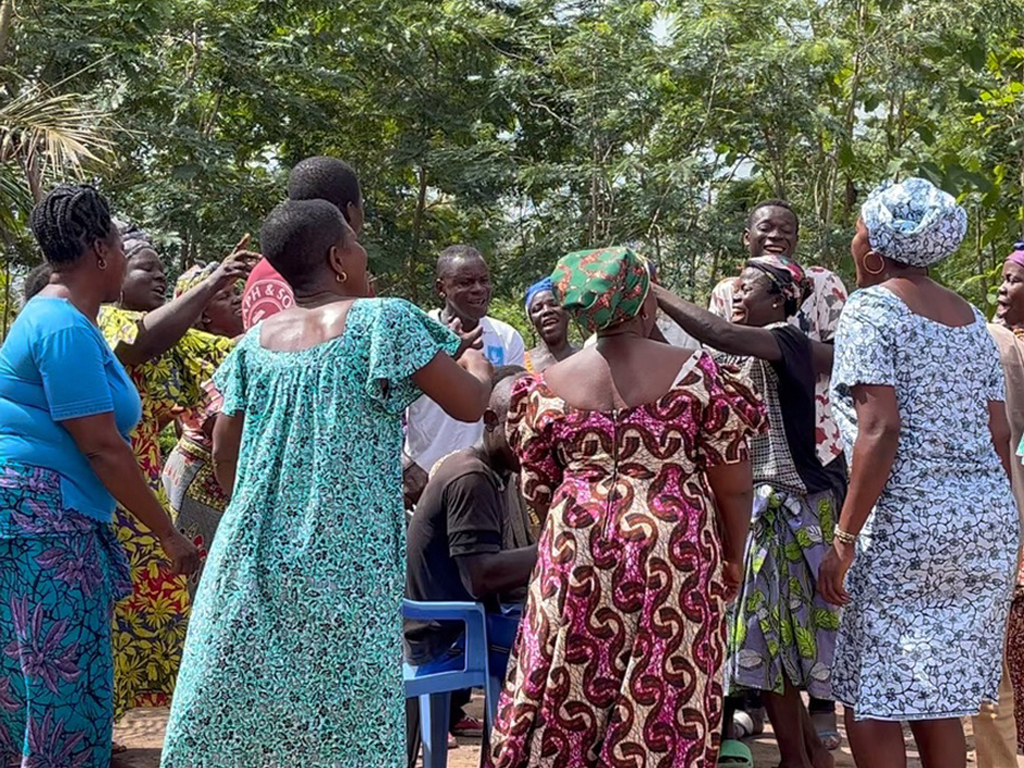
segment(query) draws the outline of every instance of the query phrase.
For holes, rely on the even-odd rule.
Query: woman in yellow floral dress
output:
[[[162,479],[172,518],[176,526],[199,550],[204,561],[229,500],[229,495],[223,490],[215,476],[212,454],[212,429],[224,401],[209,377],[202,384],[203,396],[200,402],[179,415],[180,437],[173,451],[164,458]],[[242,283],[238,282],[221,291],[208,306],[197,323],[199,329],[231,341],[231,347],[244,333],[242,314]],[[204,281],[218,267],[215,262],[202,267],[197,265],[180,276],[175,287],[176,298]],[[194,601],[202,570],[202,565],[188,577],[189,601]],[[211,378],[214,367],[210,366]]]
[[[151,488],[167,508],[166,496],[161,481],[162,459],[158,438],[161,430],[186,408],[200,404],[203,398],[202,385],[230,350],[231,340],[194,329],[193,325],[216,295],[246,275],[257,256],[244,250],[247,238],[202,282],[173,301],[165,304],[167,283],[161,259],[144,233],[136,229],[124,232],[126,271],[119,305],[103,305],[98,318],[100,328],[139,391],[142,402],[142,419],[132,436],[132,448]],[[115,722],[135,706],[167,706],[173,691],[185,637],[189,607],[187,584],[185,576],[172,576],[154,534],[120,506],[115,513],[115,528],[130,560],[133,596],[116,604],[113,629]]]

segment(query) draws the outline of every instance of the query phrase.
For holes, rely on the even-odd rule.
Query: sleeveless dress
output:
[[[983,699],[997,699],[1007,615],[1014,587],[1019,541],[1019,519],[1008,479],[993,446],[988,426],[988,402],[1004,400],[1004,377],[997,348],[979,311],[972,324],[952,328],[911,312],[900,298],[881,286],[855,292],[847,305],[838,328],[832,386],[833,407],[850,460],[859,429],[852,394],[855,385],[891,386],[895,389],[901,421],[898,447],[891,474],[858,539],[856,558],[846,578],[850,602],[842,611],[833,670],[834,698],[855,709],[857,719],[918,720],[976,715]]]
[[[405,739],[401,604],[405,582],[405,528],[401,486],[402,411],[421,394],[410,378],[440,352],[455,354],[459,338],[407,302],[395,299],[364,299],[351,305],[343,334],[320,345],[294,352],[271,351],[260,346],[260,324],[251,329],[214,377],[226,414],[245,414],[234,494],[219,526],[197,594],[161,761],[164,768],[191,766],[255,768],[283,766],[393,768],[405,762]]]
[[[515,385],[508,421],[510,443],[520,458],[523,490],[527,503],[546,516],[524,614],[498,711],[489,759],[499,768],[611,766],[713,766],[719,745],[725,632],[720,539],[712,494],[704,471],[711,466],[748,460],[748,438],[766,427],[765,412],[758,396],[700,351],[686,362],[675,386],[654,403],[606,412],[575,409],[549,390],[542,379],[523,379]]]

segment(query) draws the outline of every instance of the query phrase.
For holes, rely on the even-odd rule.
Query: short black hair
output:
[[[517,365],[503,365],[495,368],[492,375],[491,382],[492,389],[503,380],[510,377],[528,373],[524,367]]]
[[[499,390],[499,385],[506,381],[511,380],[511,386],[515,385],[515,380],[528,374],[525,368],[517,365],[497,366],[492,374],[491,385],[491,393],[488,403],[488,407],[497,412],[507,413],[511,400],[511,388]]]
[[[770,207],[775,207],[782,208],[790,212],[794,219],[796,227],[796,231],[799,232],[800,222],[798,215],[792,206],[788,201],[781,199],[767,199],[756,204],[748,213],[746,227],[749,231],[753,223],[755,215],[759,210]]]
[[[339,159],[325,156],[315,156],[300,161],[290,172],[287,184],[287,195],[290,200],[325,200],[336,206],[347,219],[347,207],[350,203],[359,206],[361,202],[361,190],[357,174],[349,164]]]
[[[339,209],[329,202],[322,199],[307,200],[287,200],[275,207],[263,222],[260,233],[260,244],[263,254],[271,264],[296,291],[314,284],[320,272],[326,268],[325,258],[329,249],[344,238],[346,225]]]
[[[439,278],[445,274],[454,261],[464,259],[468,260],[479,259],[483,260],[483,257],[479,250],[472,246],[463,244],[456,244],[448,247],[441,251],[438,257],[436,265],[436,276]]]
[[[45,258],[51,267],[58,268],[73,264],[79,260],[96,240],[109,238],[114,228],[108,202],[95,188],[89,185],[78,185],[62,184],[53,189],[31,212],[30,223],[33,234]]]
[[[52,272],[52,268],[49,263],[44,262],[31,270],[24,279],[23,288],[23,301],[26,303],[43,289],[49,282]]]

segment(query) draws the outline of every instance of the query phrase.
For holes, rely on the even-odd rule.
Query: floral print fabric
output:
[[[136,706],[166,706],[173,691],[186,631],[189,601],[185,576],[172,576],[155,534],[120,505],[115,512],[115,530],[130,560],[133,595],[116,606],[113,638],[115,661],[115,719]],[[142,419],[132,435],[132,448],[149,485],[166,508],[167,501],[161,481],[162,459],[158,434],[183,410],[204,401],[202,386],[231,349],[231,340],[190,329],[175,346],[151,362],[125,367],[142,400]],[[133,343],[143,314],[106,305],[101,308],[98,324],[114,351],[120,342]]]
[[[127,562],[109,527],[62,506],[59,475],[51,470],[5,461],[0,466],[0,712],[0,766],[80,768],[109,768],[113,719],[111,621],[114,601],[130,591]]]
[[[214,378],[228,414],[245,413],[235,492],[219,525],[198,590],[162,757],[164,768],[200,766],[393,768],[405,762],[405,702],[401,668],[402,634],[401,604],[405,583],[405,524],[401,488],[402,411],[421,394],[410,377],[440,352],[455,353],[460,339],[408,303],[397,299],[364,300],[350,306],[343,335],[306,350],[279,353],[260,346],[260,324],[251,329]]]
[[[1003,372],[996,347],[978,310],[973,324],[949,327],[912,313],[902,300],[881,286],[854,293],[838,325],[832,392],[833,407],[850,459],[859,429],[851,391],[857,385],[892,386],[896,391],[902,425],[893,469],[876,506],[859,536],[857,555],[846,579],[851,601],[842,612],[833,670],[833,693],[838,700],[853,708],[858,719],[909,720],[976,715],[982,699],[997,699],[1007,613],[1013,590],[1019,540],[1018,515],[1005,472],[995,451],[988,427],[988,402],[1004,400]]]
[[[861,210],[861,217],[868,231],[869,241],[872,249],[892,260],[912,266],[925,267],[938,263],[950,255],[960,246],[967,229],[967,212],[958,204],[953,196],[921,178],[909,178],[901,183],[884,182],[870,193]]]
[[[704,471],[710,466],[747,460],[747,438],[766,426],[763,407],[755,394],[731,374],[721,371],[708,355],[698,352],[689,361],[678,384],[656,403],[612,412],[583,411],[570,407],[540,380],[526,378],[515,385],[508,421],[509,441],[521,460],[525,501],[545,520],[525,610],[498,710],[490,757],[498,768],[611,766],[713,766],[718,749],[722,706],[721,668],[724,661],[724,603],[720,574],[722,553],[712,495]]]

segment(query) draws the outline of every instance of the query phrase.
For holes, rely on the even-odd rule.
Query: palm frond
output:
[[[0,160],[8,160],[18,155],[26,165],[38,164],[41,171],[50,168],[61,173],[66,172],[81,174],[83,163],[87,161],[103,165],[103,156],[111,152],[115,144],[108,129],[109,113],[104,110],[89,106],[82,95],[71,93],[51,95],[38,89],[30,89],[25,91],[0,108]]]
[[[0,230],[10,232],[15,230],[18,226],[18,212],[25,213],[31,209],[33,201],[31,194],[19,169],[12,163],[0,163]]]

